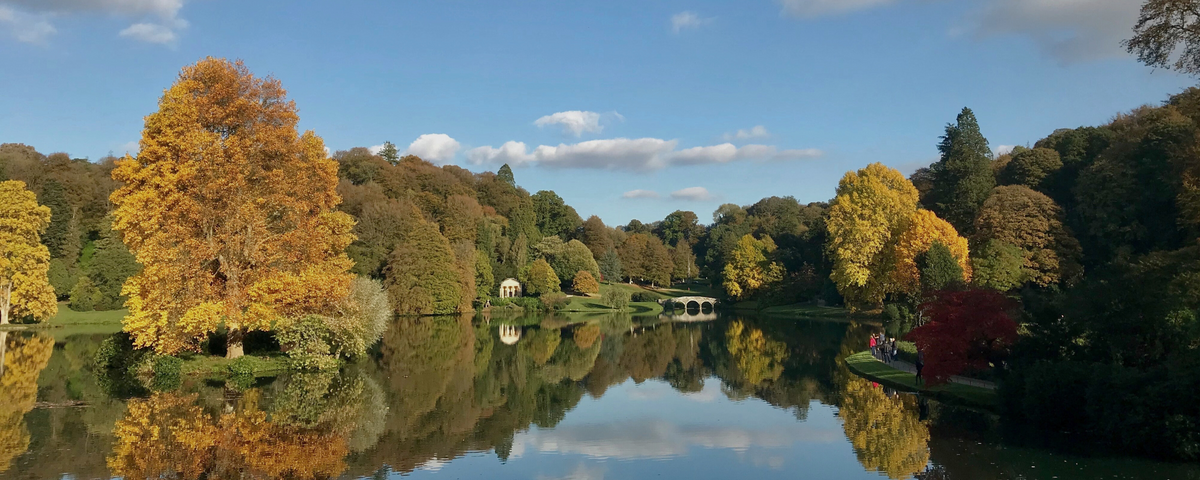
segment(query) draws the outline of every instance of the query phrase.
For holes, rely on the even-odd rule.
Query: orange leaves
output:
[[[343,251],[353,240],[353,218],[338,211],[337,164],[326,156],[322,139],[311,132],[298,134],[296,109],[277,80],[255,78],[242,63],[210,58],[183,69],[177,82],[160,99],[159,110],[147,117],[139,155],[121,160],[112,176],[125,185],[113,194],[115,224],[144,270],[127,284],[132,313],[125,323],[138,345],[151,346],[163,354],[196,347],[196,340],[223,323],[237,329],[268,329],[281,320],[311,313],[328,313],[348,290],[350,261]]]
[[[894,260],[893,281],[900,291],[911,293],[920,293],[920,275],[916,260],[920,255],[928,251],[934,242],[939,242],[947,246],[964,272],[964,281],[971,279],[968,245],[967,240],[959,235],[953,226],[930,211],[921,209],[916,211],[908,221],[905,228],[898,238],[894,248]]]

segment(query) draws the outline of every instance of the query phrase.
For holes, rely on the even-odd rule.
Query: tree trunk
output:
[[[235,359],[244,356],[243,343],[244,331],[240,328],[230,328],[227,337],[227,348],[226,359]]]
[[[11,309],[11,303],[12,289],[13,285],[11,279],[5,286],[3,292],[0,292],[0,325],[5,325],[9,324],[9,317]]]
[[[0,331],[0,379],[2,379],[4,373],[5,367],[5,362],[7,337],[8,333],[7,331]]]

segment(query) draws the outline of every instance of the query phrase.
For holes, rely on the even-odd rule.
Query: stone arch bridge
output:
[[[706,307],[711,312],[719,302],[717,298],[700,296],[681,296],[679,297],[668,298],[658,301],[666,311],[673,311],[676,305],[682,305],[686,310],[695,309],[703,311]]]

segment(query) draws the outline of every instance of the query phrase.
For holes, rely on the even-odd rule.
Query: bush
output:
[[[658,300],[658,296],[654,294],[649,292],[639,291],[640,292],[633,293],[630,298],[632,302],[655,302]]]
[[[172,390],[181,386],[181,369],[183,361],[177,357],[169,356],[156,356],[152,362],[153,379],[151,384],[154,390],[162,391],[167,390]]]
[[[622,311],[627,309],[631,300],[631,296],[629,292],[623,289],[615,288],[611,288],[604,292],[603,291],[602,300],[603,303],[616,310]]]
[[[285,350],[289,360],[289,368],[296,370],[323,370],[337,367],[337,360],[331,352],[329,341],[331,334],[324,318],[316,315],[308,315],[296,320],[278,332],[277,337],[280,343]]]
[[[253,377],[255,372],[255,360],[249,356],[243,356],[234,360],[228,364],[227,368],[230,374],[235,377]]]
[[[365,355],[368,349],[382,338],[392,317],[392,310],[385,291],[379,281],[363,277],[356,277],[351,284],[349,296],[341,303],[338,315],[323,319],[328,329],[328,343],[334,357],[352,359],[359,358]]]
[[[80,276],[74,287],[71,290],[70,295],[69,306],[72,310],[81,312],[94,310],[96,304],[102,301],[102,294],[87,276]]]
[[[566,308],[569,303],[569,299],[565,294],[557,292],[545,294],[541,297],[541,300],[547,310],[553,310],[557,311]]]

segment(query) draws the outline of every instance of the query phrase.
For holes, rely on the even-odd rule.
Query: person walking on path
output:
[[[890,341],[890,348],[891,360],[894,364],[898,359],[898,344],[896,338],[892,337]]]
[[[918,350],[916,358],[915,366],[916,372],[915,380],[917,384],[923,384],[923,377],[922,372],[924,365],[924,356],[922,350]]]
[[[869,344],[872,357],[878,359],[877,350],[877,342],[875,334],[871,334],[869,341]]]

